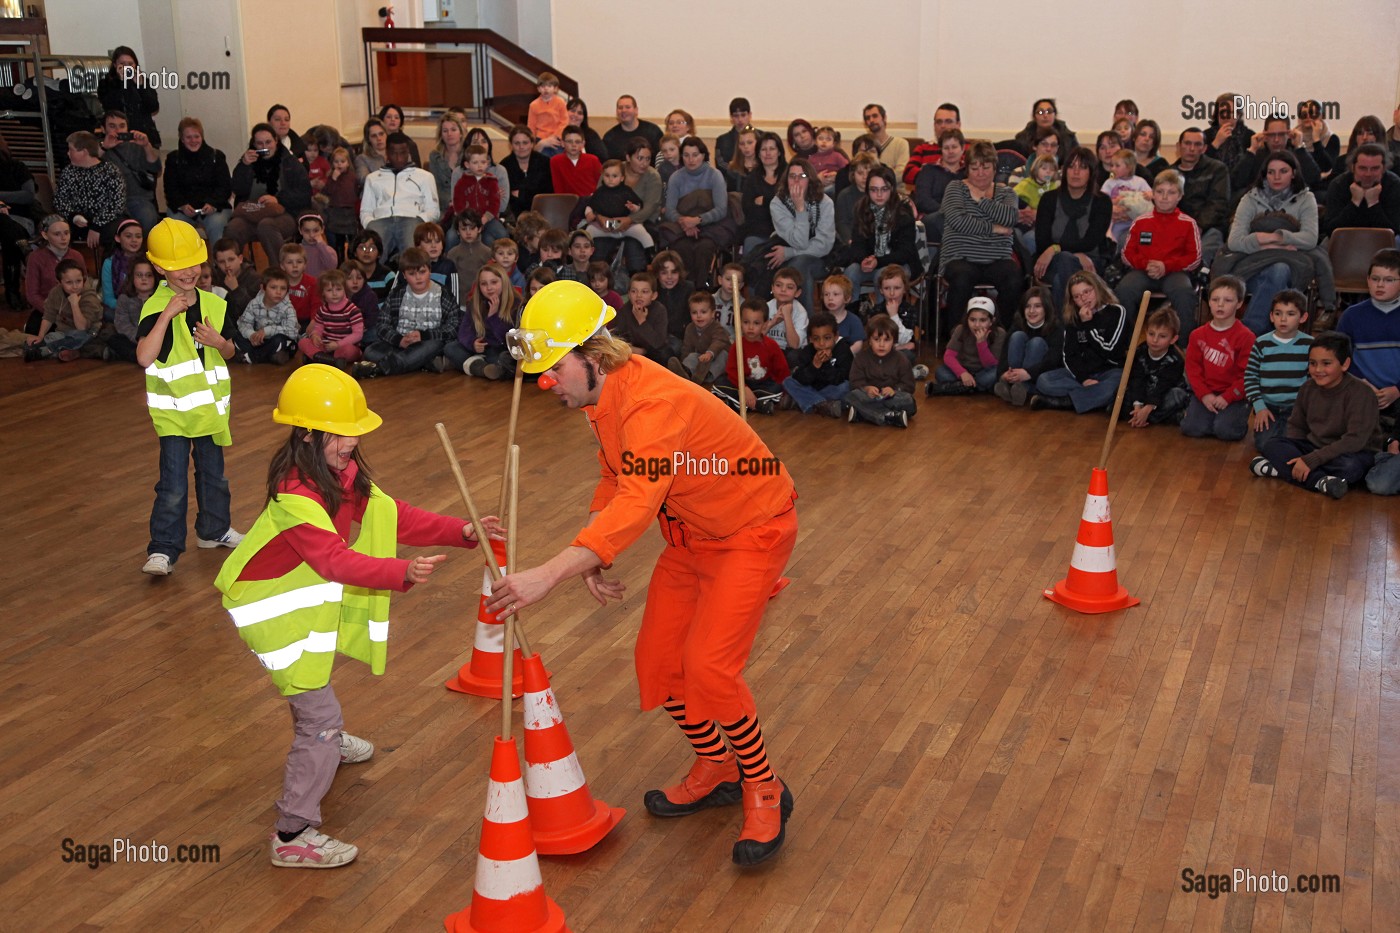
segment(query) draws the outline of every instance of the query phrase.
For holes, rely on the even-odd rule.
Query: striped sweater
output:
[[[317,311],[309,329],[313,333],[328,341],[358,343],[364,333],[364,321],[359,308],[349,300],[342,300],[339,308],[333,308],[323,303]]]
[[[1269,409],[1292,409],[1299,389],[1308,376],[1308,352],[1314,338],[1300,331],[1286,342],[1272,332],[1257,338],[1250,353],[1244,376],[1246,396],[1254,412],[1259,412]]]

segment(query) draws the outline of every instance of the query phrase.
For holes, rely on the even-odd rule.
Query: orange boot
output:
[[[675,817],[689,815],[709,807],[721,806],[737,802],[741,798],[740,777],[736,755],[731,751],[720,761],[698,756],[687,775],[679,784],[662,790],[649,790],[644,797],[645,808],[653,815],[660,817]]]
[[[740,836],[733,848],[732,861],[742,866],[756,865],[774,856],[783,845],[786,822],[794,806],[793,795],[783,782],[775,777],[770,781],[742,783],[744,821]]]

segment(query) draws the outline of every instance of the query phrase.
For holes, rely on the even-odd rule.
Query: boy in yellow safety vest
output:
[[[147,257],[165,279],[143,306],[137,332],[136,360],[145,370],[148,409],[160,440],[160,473],[150,520],[150,537],[143,572],[161,577],[170,573],[185,547],[189,462],[193,455],[198,510],[194,527],[199,548],[236,547],[243,537],[230,524],[230,492],[224,473],[222,448],[231,444],[229,425],[230,380],[225,361],[234,354],[235,323],[227,317],[224,299],[196,288],[208,249],[193,226],[169,217],[152,228],[147,240]]]

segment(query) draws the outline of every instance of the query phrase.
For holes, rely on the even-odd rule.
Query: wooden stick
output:
[[[503,658],[503,738],[511,736],[511,716],[513,685],[513,659],[515,642],[519,628],[518,614],[513,614],[505,618],[505,632]],[[519,451],[519,446],[512,445],[508,448],[506,472],[503,477],[503,483],[509,486],[509,520],[507,532],[507,568],[515,568],[516,546],[515,541]]]
[[[513,390],[508,427],[505,462],[503,469],[498,514],[502,521],[508,521],[506,512],[508,491],[507,478],[509,474],[510,451],[515,442],[524,372],[518,364],[515,373]]]
[[[733,320],[735,345],[738,395],[738,405],[742,420],[747,421],[747,411],[745,399],[745,376],[746,362],[744,358],[741,323],[741,300],[739,284],[739,274],[731,271],[731,287],[734,319]]]
[[[1131,336],[1126,361],[1115,399],[1106,436],[1099,459],[1098,469],[1105,469],[1114,433],[1116,428],[1132,368],[1135,353],[1143,326],[1151,293],[1145,292],[1142,297]]]
[[[457,483],[461,497],[470,517],[474,529],[478,529],[480,547],[493,583],[498,582],[503,577],[488,538],[481,538],[484,533],[480,515],[472,498],[456,454],[444,425],[439,422],[435,427]],[[530,654],[521,626],[517,626],[516,637],[523,653]]]

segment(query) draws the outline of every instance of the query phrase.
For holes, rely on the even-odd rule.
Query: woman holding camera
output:
[[[164,190],[169,216],[185,221],[199,228],[204,238],[211,244],[221,237],[232,214],[230,203],[232,191],[230,174],[225,155],[205,142],[202,124],[198,118],[187,116],[180,121],[178,132],[180,145],[167,156],[164,175]]]

